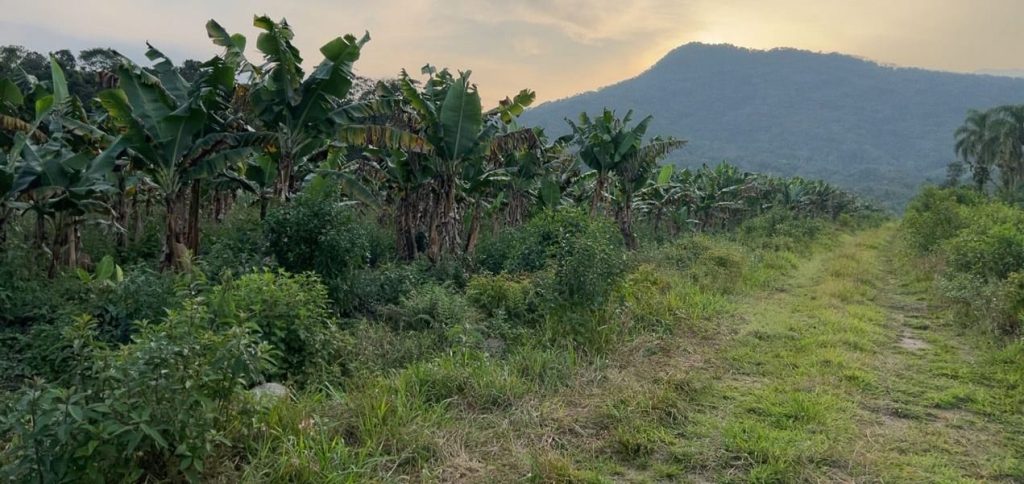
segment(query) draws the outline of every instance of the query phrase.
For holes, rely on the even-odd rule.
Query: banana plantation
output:
[[[984,386],[980,379],[936,390],[942,378],[924,380],[941,362],[893,382],[872,352],[889,343],[884,314],[925,318],[907,309],[921,294],[895,293],[895,255],[948,261],[948,287],[989,289],[1005,303],[1001,335],[1020,331],[1014,298],[1022,277],[974,254],[964,229],[976,219],[1016,227],[1019,217],[975,189],[955,188],[923,194],[900,229],[920,242],[918,250],[902,249],[889,215],[825,181],[751,173],[725,162],[686,167],[677,161],[687,141],[652,133],[652,116],[605,109],[566,120],[562,137],[520,122],[538,97],[528,88],[485,106],[470,71],[427,66],[373,81],[355,74],[370,34],[331,38],[316,52],[299,52],[287,21],[256,15],[257,38],[248,39],[211,20],[205,29],[218,54],[203,62],[176,62],[148,43],[143,63],[106,49],[48,56],[45,74],[24,63],[0,68],[0,213],[0,478],[6,482],[488,482],[751,481],[903,480],[907,469],[862,457],[850,447],[860,428],[883,428],[857,407],[921,413],[927,405],[909,397],[900,411],[886,397],[963,391],[950,399],[987,415],[1010,415],[1015,397]],[[958,133],[958,148],[982,192],[994,178],[1009,193],[1019,185],[1019,142],[996,143],[985,114],[978,113]],[[1024,476],[1014,440],[984,443],[1002,464],[943,475],[983,480]],[[955,228],[935,221],[940,210],[957,214]],[[1017,111],[1002,110],[998,117],[1011,125]],[[895,368],[910,368],[898,355],[886,360]],[[991,229],[994,248],[1006,230]]]

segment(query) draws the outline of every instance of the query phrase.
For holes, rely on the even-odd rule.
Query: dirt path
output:
[[[683,332],[636,342],[606,365],[582,375],[572,387],[495,414],[466,414],[454,436],[443,479],[455,481],[531,480],[549,482],[1024,482],[1024,417],[1021,412],[1024,365],[1020,351],[999,350],[945,322],[937,309],[929,306],[921,285],[913,285],[892,258],[892,229],[882,229],[844,237],[829,250],[821,250],[797,268],[778,289],[736,298],[712,337]]]

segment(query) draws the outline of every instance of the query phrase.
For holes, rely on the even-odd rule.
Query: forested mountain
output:
[[[563,118],[575,119],[580,111],[594,113],[606,106],[624,112],[630,109],[655,115],[650,134],[670,135],[690,140],[686,148],[672,155],[680,164],[690,166],[727,160],[749,170],[827,179],[899,209],[923,182],[943,180],[947,163],[954,159],[953,134],[969,109],[1024,102],[1024,79],[940,72],[887,66],[845,55],[815,53],[791,49],[753,50],[731,46],[693,43],[676,48],[643,74],[615,85],[538,106],[523,115],[524,123],[545,126],[552,135],[570,131]]]

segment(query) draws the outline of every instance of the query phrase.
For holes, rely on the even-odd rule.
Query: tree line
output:
[[[309,73],[303,67],[303,55],[292,43],[294,31],[287,22],[256,15],[256,56],[246,54],[247,38],[228,32],[212,19],[206,26],[210,40],[223,51],[209,60],[175,63],[151,44],[145,54],[151,65],[143,66],[110,49],[89,49],[76,57],[64,49],[46,57],[14,46],[0,48],[0,245],[13,224],[31,224],[31,243],[51,255],[51,271],[91,265],[81,246],[82,224],[101,224],[122,247],[138,234],[148,217],[163,217],[162,268],[184,270],[201,245],[200,220],[220,221],[239,201],[257,204],[263,217],[270,206],[285,204],[306,186],[339,185],[346,197],[393,228],[398,258],[410,260],[424,255],[433,261],[473,252],[485,227],[518,227],[534,211],[569,205],[588,207],[591,215],[613,217],[628,248],[638,248],[637,220],[650,221],[656,233],[726,229],[744,217],[778,207],[809,215],[838,217],[841,213],[869,208],[862,200],[823,182],[754,175],[725,164],[686,171],[658,163],[686,143],[679,139],[647,136],[651,116],[639,120],[607,110],[569,122],[571,134],[551,140],[541,129],[519,125],[518,118],[535,101],[536,94],[527,88],[486,110],[468,71],[455,72],[426,65],[417,77],[403,70],[395,78],[372,82],[355,75],[354,68],[370,35],[335,37],[320,48],[321,59]]]

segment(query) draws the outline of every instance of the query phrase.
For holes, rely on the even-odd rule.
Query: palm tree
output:
[[[995,121],[995,114],[991,111],[970,110],[964,123],[955,133],[956,142],[955,147],[956,154],[970,167],[976,189],[982,190],[991,178],[991,173],[997,154],[996,141],[993,135],[993,125]]]
[[[1003,106],[993,110],[996,116],[995,121],[991,123],[992,136],[996,145],[996,165],[999,170],[1001,192],[1006,196],[1012,196],[1017,192],[1021,178],[1024,174],[1024,106]]]

